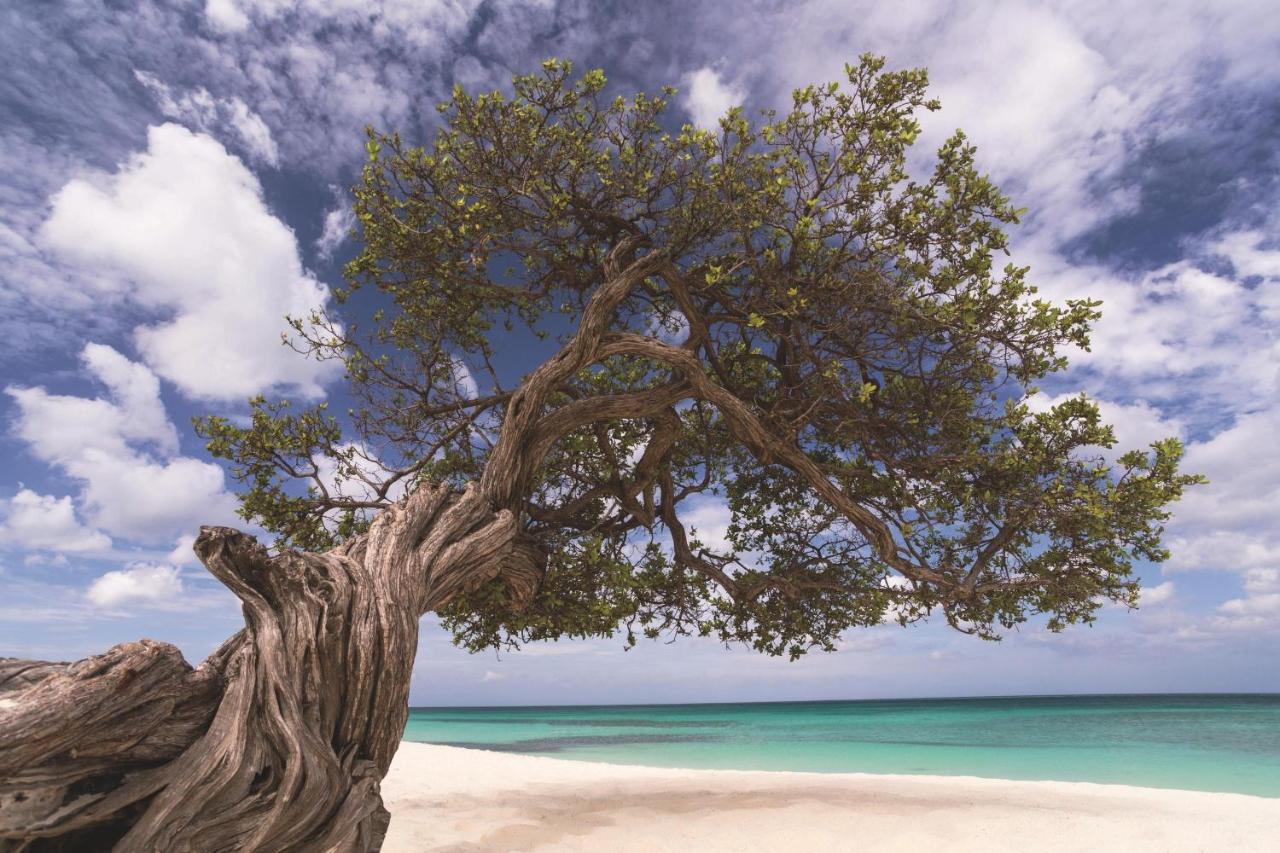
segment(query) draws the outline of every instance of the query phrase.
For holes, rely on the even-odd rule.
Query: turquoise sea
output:
[[[981,776],[1007,779],[1081,781],[1280,796],[1280,695],[1103,695],[725,704],[464,708],[412,708],[405,740],[600,762],[670,767]]]

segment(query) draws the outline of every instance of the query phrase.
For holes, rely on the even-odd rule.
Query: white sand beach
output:
[[[650,851],[1021,851],[1280,851],[1280,799],[1081,783],[1004,781],[977,778],[660,769],[590,763],[403,742],[382,789],[392,817],[385,853],[512,851],[590,851],[598,853]]]

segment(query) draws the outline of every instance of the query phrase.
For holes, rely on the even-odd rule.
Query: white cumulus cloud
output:
[[[726,83],[717,71],[709,67],[703,67],[687,75],[687,91],[684,97],[684,104],[695,124],[703,129],[714,129],[718,127],[718,121],[731,107],[741,105],[746,97],[744,90]]]
[[[1280,631],[1280,568],[1250,570],[1244,577],[1244,596],[1226,601],[1218,607],[1212,625],[1222,631],[1271,632]]]
[[[149,129],[147,151],[131,159],[113,176],[73,180],[54,196],[52,213],[40,231],[45,244],[60,255],[86,266],[103,266],[125,276],[133,285],[132,297],[138,305],[169,318],[137,327],[135,341],[148,367],[192,398],[238,400],[273,387],[292,387],[304,396],[317,397],[337,367],[308,360],[280,344],[286,315],[306,318],[326,304],[327,290],[301,266],[295,234],[266,208],[258,180],[217,141],[173,123]]]
[[[153,564],[134,564],[124,569],[108,572],[96,579],[85,594],[92,604],[105,609],[118,609],[129,605],[158,606],[176,603],[183,594],[183,586],[178,569],[172,566]]]
[[[1169,602],[1175,596],[1175,586],[1173,582],[1168,581],[1158,585],[1144,588],[1141,592],[1140,605],[1156,605]]]
[[[23,487],[13,498],[0,504],[4,512],[3,522],[0,526],[0,542],[26,549],[65,552],[103,551],[111,547],[111,539],[102,533],[85,526],[77,519],[71,498],[39,494]]]
[[[113,536],[146,542],[169,541],[202,523],[230,522],[234,517],[234,497],[225,489],[224,474],[216,464],[178,455],[177,432],[165,416],[155,375],[108,347],[90,344],[82,351],[82,362],[90,374],[107,387],[106,397],[84,397],[53,394],[42,388],[7,387],[6,393],[18,404],[14,430],[36,457],[80,482],[79,509],[92,525]]]

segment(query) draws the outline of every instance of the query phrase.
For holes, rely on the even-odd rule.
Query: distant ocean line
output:
[[[583,760],[668,767],[975,776],[1006,779],[1096,782],[1280,797],[1280,694],[1144,694],[702,704],[458,708],[411,708],[405,740]]]

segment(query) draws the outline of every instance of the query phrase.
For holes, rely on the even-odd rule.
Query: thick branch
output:
[[[577,331],[564,348],[534,371],[510,400],[500,436],[491,454],[480,482],[482,489],[494,507],[513,507],[520,499],[524,483],[519,475],[529,439],[550,396],[559,385],[583,368],[597,360],[598,343],[606,333],[615,311],[640,282],[658,268],[664,257],[659,251],[630,262],[624,269],[620,267],[646,239],[641,236],[631,236],[620,242],[605,262],[606,280],[592,296],[584,309]]]

